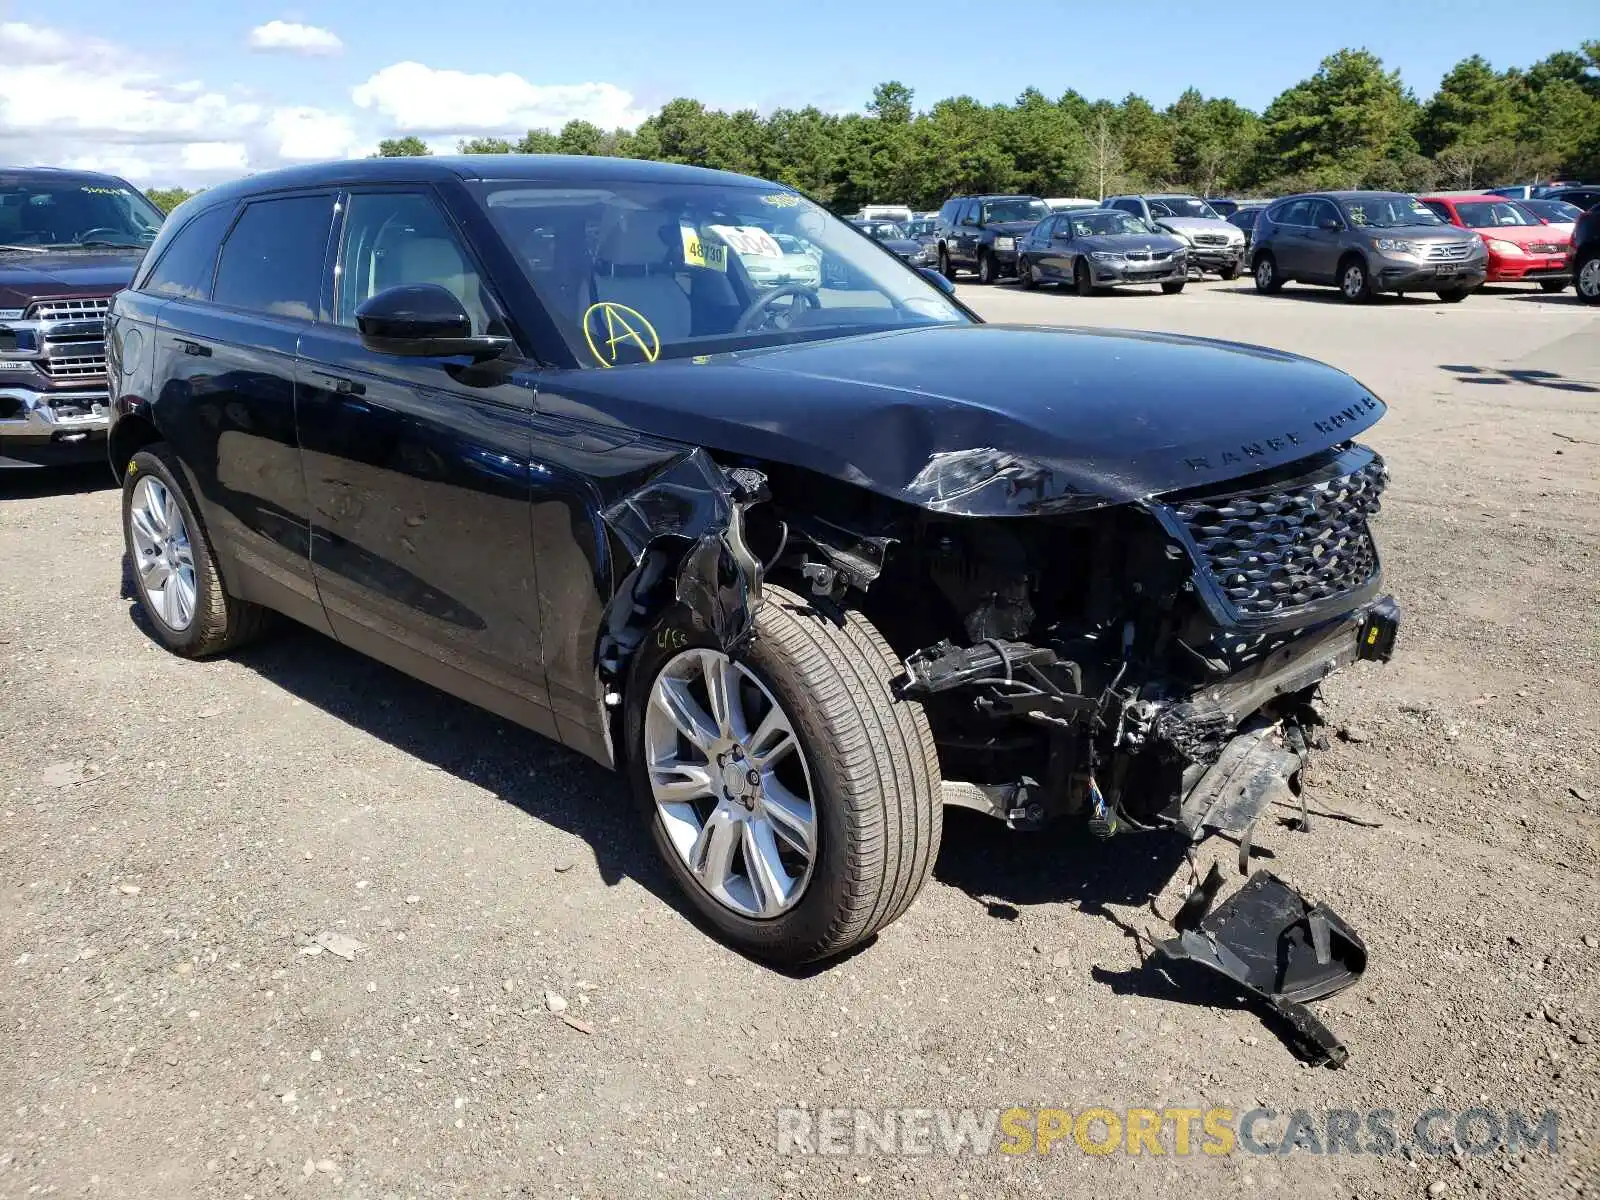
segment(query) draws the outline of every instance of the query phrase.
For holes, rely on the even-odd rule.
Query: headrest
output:
[[[600,238],[597,257],[601,262],[614,266],[643,267],[672,264],[679,257],[673,253],[675,239],[680,238],[678,222],[668,215],[660,212],[628,212],[620,214]]]

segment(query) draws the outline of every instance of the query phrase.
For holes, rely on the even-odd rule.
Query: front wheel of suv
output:
[[[219,575],[211,543],[188,492],[178,460],[163,442],[140,448],[129,461],[124,474],[122,510],[126,552],[136,593],[156,639],[168,650],[183,657],[200,658],[231,650],[258,635],[270,616],[266,610],[227,594]]]
[[[1236,260],[1223,267],[1219,273],[1221,278],[1226,281],[1236,280],[1243,270],[1242,261]]]
[[[1275,259],[1270,253],[1264,252],[1256,257],[1253,270],[1255,289],[1261,293],[1274,293],[1281,289],[1284,281],[1278,274]]]
[[[1339,282],[1341,293],[1347,303],[1364,303],[1370,300],[1372,296],[1371,284],[1364,261],[1355,257],[1350,257],[1341,262],[1339,270]]]
[[[1575,290],[1580,302],[1589,305],[1600,305],[1600,252],[1591,252],[1575,264],[1574,275]]]
[[[875,627],[855,611],[826,615],[802,597],[769,583],[749,643],[729,654],[678,608],[643,643],[630,670],[625,703],[625,750],[631,782],[658,851],[700,919],[741,952],[789,966],[839,954],[904,914],[930,876],[942,834],[942,781],[929,724],[920,704],[896,698],[892,686],[900,665]]]
[[[980,249],[978,253],[977,268],[977,281],[984,285],[992,285],[998,280],[998,265],[992,253],[988,250]]]

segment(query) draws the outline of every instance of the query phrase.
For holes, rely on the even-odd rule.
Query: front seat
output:
[[[614,224],[602,232],[596,256],[593,294],[595,301],[625,305],[650,321],[663,345],[683,341],[691,335],[693,312],[690,297],[676,277],[682,268],[681,233],[676,219],[660,212],[625,212],[618,215]]]

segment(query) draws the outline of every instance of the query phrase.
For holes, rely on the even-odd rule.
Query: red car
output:
[[[1487,283],[1510,282],[1537,282],[1545,292],[1560,292],[1572,281],[1571,240],[1572,223],[1548,223],[1519,202],[1502,196],[1487,195],[1447,195],[1422,197],[1422,202],[1443,220],[1478,233],[1488,249]]]

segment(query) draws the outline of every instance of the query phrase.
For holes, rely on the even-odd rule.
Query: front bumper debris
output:
[[[1329,907],[1312,902],[1269,872],[1259,871],[1226,903],[1207,912],[1222,877],[1213,864],[1212,872],[1196,891],[1199,902],[1186,905],[1175,921],[1179,936],[1156,944],[1155,955],[1168,962],[1190,961],[1233,980],[1269,1004],[1287,1022],[1301,1055],[1315,1064],[1338,1068],[1348,1060],[1348,1050],[1338,1036],[1306,1007],[1306,1003],[1336,994],[1360,980],[1367,963],[1367,948],[1357,933]]]

